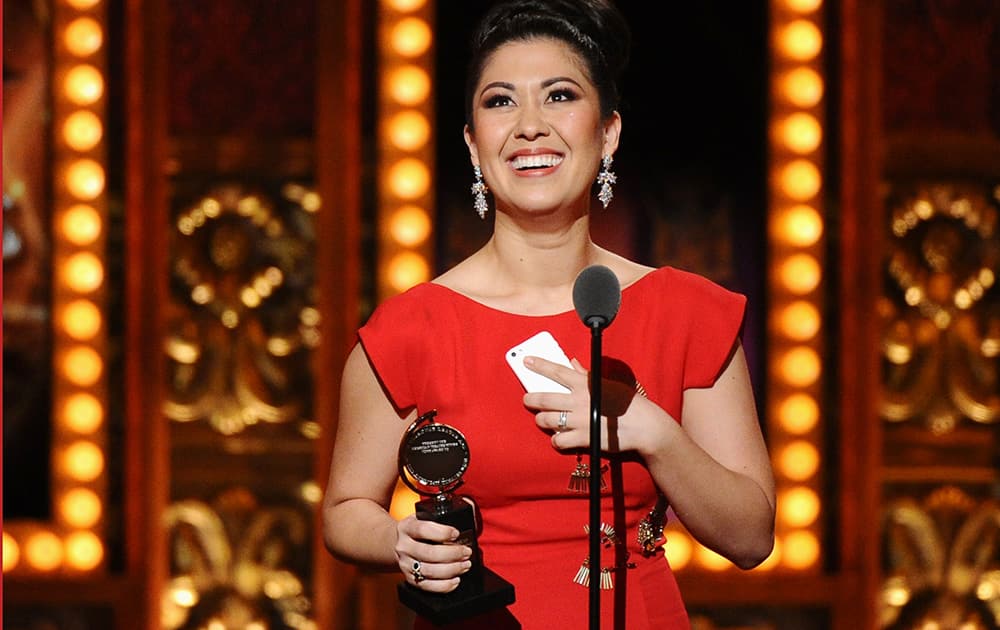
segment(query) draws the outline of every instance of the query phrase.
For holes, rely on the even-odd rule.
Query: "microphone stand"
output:
[[[589,501],[590,512],[589,527],[589,567],[590,571],[589,588],[589,630],[600,630],[601,514],[601,462],[601,401],[602,379],[601,373],[602,361],[602,323],[600,318],[594,317],[588,321],[591,332],[590,407],[590,456]]]

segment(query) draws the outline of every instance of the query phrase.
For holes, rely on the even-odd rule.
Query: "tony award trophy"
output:
[[[460,585],[451,592],[443,594],[424,591],[404,581],[398,585],[399,600],[406,606],[439,626],[514,603],[514,588],[511,584],[483,565],[481,551],[478,546],[475,510],[470,502],[452,493],[463,483],[462,477],[469,465],[469,446],[463,435],[453,427],[435,422],[436,409],[423,414],[408,428],[401,441],[398,460],[400,476],[411,489],[425,498],[416,503],[416,518],[423,520],[432,520],[455,528],[461,533],[455,542],[472,548],[471,569],[460,577]]]

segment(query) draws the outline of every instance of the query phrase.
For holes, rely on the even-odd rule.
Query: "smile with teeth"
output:
[[[510,160],[511,167],[516,170],[522,170],[553,167],[562,162],[563,157],[555,154],[544,154],[542,155],[524,155],[515,157]]]

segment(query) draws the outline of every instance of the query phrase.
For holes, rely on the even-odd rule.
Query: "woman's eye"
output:
[[[563,102],[576,100],[576,94],[572,91],[568,89],[557,89],[550,93],[549,100],[556,102]]]
[[[488,108],[502,107],[511,104],[511,98],[505,95],[495,95],[486,99],[485,103],[485,107]]]

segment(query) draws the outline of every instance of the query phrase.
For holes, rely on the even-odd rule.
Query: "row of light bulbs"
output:
[[[3,573],[91,572],[100,568],[104,560],[104,545],[101,534],[104,505],[105,450],[104,339],[103,295],[104,285],[104,224],[105,209],[104,107],[105,79],[103,71],[105,33],[99,0],[66,0],[54,8],[53,16],[57,37],[53,58],[56,90],[53,118],[57,136],[53,154],[57,179],[53,188],[56,223],[53,232],[55,271],[54,300],[53,458],[52,467],[55,519],[52,523],[27,522],[6,524],[3,536]]]

